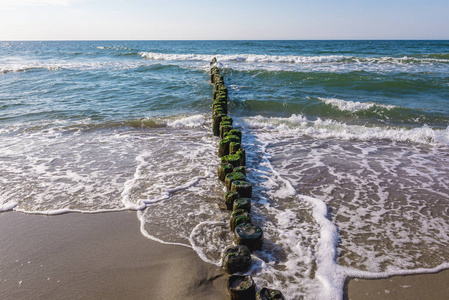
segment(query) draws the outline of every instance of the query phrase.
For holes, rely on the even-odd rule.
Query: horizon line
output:
[[[47,41],[51,42],[64,41],[449,41],[449,39],[429,39],[425,38],[421,39],[410,39],[406,38],[402,39],[385,39],[381,38],[365,39],[340,39],[335,39],[12,39],[6,40],[0,39],[1,42],[40,42]]]

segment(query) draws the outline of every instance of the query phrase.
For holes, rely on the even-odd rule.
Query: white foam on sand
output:
[[[3,204],[0,205],[0,212],[3,212],[8,211],[13,209],[17,206],[17,202],[12,202],[14,201]]]
[[[316,139],[305,139],[304,145],[298,143],[298,136],[292,131],[283,135],[269,131],[264,127],[246,131],[245,137],[248,165],[254,167],[249,169],[247,178],[253,185],[253,206],[252,211],[253,221],[264,228],[264,246],[262,250],[254,252],[253,267],[248,273],[252,275],[258,286],[268,286],[281,290],[288,299],[342,299],[344,283],[347,277],[380,278],[397,275],[404,275],[435,272],[448,268],[449,264],[445,262],[435,267],[425,268],[408,265],[406,260],[398,258],[398,266],[391,265],[384,271],[362,271],[353,267],[345,266],[337,264],[339,239],[337,227],[331,220],[332,215],[328,213],[329,209],[325,203],[340,194],[332,194],[336,187],[328,186],[326,181],[313,182],[319,192],[321,184],[325,188],[324,195],[314,197],[297,194],[296,190],[308,185],[297,173],[296,168],[310,175],[310,170],[327,168],[321,158],[326,157],[332,160],[341,150],[320,146]],[[351,228],[343,227],[341,230],[357,232],[367,230],[355,217],[380,219],[386,211],[375,207],[371,210],[361,204],[356,204],[356,209],[350,204],[354,213],[349,220],[354,224]],[[367,251],[359,253],[367,259],[366,268],[376,269],[376,264],[383,262],[383,256],[395,257],[393,252],[382,252],[380,257],[371,257],[371,252]],[[355,182],[363,185],[366,176],[367,189],[372,189],[371,174],[353,174]],[[376,205],[382,207],[386,191],[377,189],[380,200],[375,200]],[[373,168],[370,162],[360,159],[361,166],[366,172]],[[428,230],[433,232],[445,229],[434,223],[428,224]],[[390,232],[398,247],[406,246],[401,244],[402,237]],[[378,150],[361,146],[360,150],[365,155]],[[390,225],[384,221],[381,229],[391,230]],[[296,149],[300,156],[291,158],[292,149]],[[340,170],[334,169],[331,176],[339,176]],[[422,161],[423,165],[427,165],[427,161],[416,156],[416,161]],[[341,176],[341,185],[349,179]],[[342,213],[338,205],[333,213]],[[328,177],[322,172],[321,180]],[[308,151],[312,152],[306,157],[302,157]],[[406,158],[412,157],[408,150]],[[418,150],[417,155],[426,155]],[[388,165],[387,170],[396,168]],[[351,160],[347,160],[346,164],[352,164]],[[375,183],[383,187],[383,182]],[[373,228],[373,236],[377,229]],[[352,151],[360,152],[358,148]],[[370,257],[374,263],[370,264]],[[274,146],[277,151],[273,152]],[[322,154],[317,152],[323,150]]]

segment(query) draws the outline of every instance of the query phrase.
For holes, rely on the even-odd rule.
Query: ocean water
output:
[[[243,145],[247,153],[247,178],[254,186],[252,220],[264,229],[264,249],[253,253],[253,268],[249,271],[258,285],[280,289],[288,299],[342,299],[344,279],[348,276],[378,278],[390,275],[432,272],[449,267],[449,41],[88,41],[82,42],[0,42],[0,211],[14,210],[27,213],[56,214],[72,211],[89,213],[134,209],[141,222],[142,234],[157,241],[192,247],[205,262],[220,265],[221,251],[233,241],[228,226],[229,213],[223,207],[224,187],[216,176],[218,139],[211,134],[212,86],[209,82],[209,62],[215,55],[229,91],[229,109],[236,126],[243,131]]]

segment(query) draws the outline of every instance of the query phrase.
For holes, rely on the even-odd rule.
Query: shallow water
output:
[[[391,274],[435,271],[449,266],[449,253],[445,250],[449,242],[449,163],[449,56],[446,41],[333,41],[113,42],[94,41],[90,42],[1,42],[0,47],[0,209],[49,214],[71,211],[93,212],[137,209],[143,235],[161,242],[193,247],[204,261],[219,265],[222,250],[233,241],[228,226],[229,214],[223,204],[225,188],[216,178],[218,138],[212,137],[210,111],[212,92],[208,72],[210,59],[215,55],[229,91],[231,117],[243,133],[243,142],[247,155],[247,179],[253,184],[252,219],[264,229],[264,249],[254,252],[252,274],[257,284],[279,289],[290,299],[340,299],[345,276],[382,277]]]

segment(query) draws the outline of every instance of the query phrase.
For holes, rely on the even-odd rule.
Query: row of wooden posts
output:
[[[234,273],[243,273],[249,270],[251,266],[251,251],[261,250],[263,242],[263,232],[261,228],[251,222],[251,207],[252,185],[246,181],[246,153],[242,145],[242,132],[233,127],[233,119],[228,116],[228,91],[217,66],[217,60],[214,56],[211,62],[210,77],[211,82],[214,86],[212,107],[213,113],[213,134],[221,138],[218,149],[218,155],[221,159],[218,169],[218,179],[224,182],[227,190],[224,201],[227,209],[231,211],[229,228],[234,232],[236,246],[231,245],[226,248],[223,254],[222,264],[225,271],[231,275],[228,279],[228,291],[232,300],[249,300],[284,299],[282,293],[274,289],[262,288],[256,294],[256,287],[251,276],[238,275]]]

